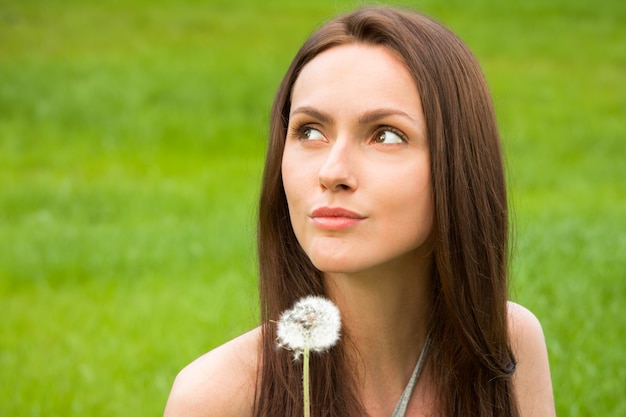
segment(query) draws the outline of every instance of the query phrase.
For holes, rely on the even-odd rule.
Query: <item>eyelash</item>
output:
[[[312,129],[317,130],[321,132],[320,129],[315,128],[311,124],[307,123],[302,123],[289,128],[290,135],[293,136],[298,139],[301,140],[305,138],[305,132],[310,129]]]
[[[372,136],[372,141],[375,141],[379,135],[385,132],[389,132],[393,133],[399,137],[405,142],[409,142],[407,136],[400,130],[396,128],[389,126],[383,125],[385,126],[379,126],[374,132]],[[308,123],[302,123],[289,128],[290,135],[292,135],[300,140],[304,139],[306,131],[310,129],[317,130],[321,132],[321,130],[314,127]],[[387,144],[387,146],[393,145],[395,144]]]
[[[389,126],[382,126],[375,130],[373,137],[373,140],[376,140],[381,133],[385,132],[389,132],[393,133],[399,137],[404,143],[408,142],[408,138],[407,137],[402,131],[396,128]]]

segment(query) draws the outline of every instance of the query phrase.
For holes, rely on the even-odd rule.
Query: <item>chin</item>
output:
[[[364,260],[356,260],[353,258],[346,258],[335,256],[330,257],[326,256],[320,256],[311,258],[313,265],[322,272],[327,273],[345,273],[343,274],[356,273],[373,267],[368,263],[362,261]]]

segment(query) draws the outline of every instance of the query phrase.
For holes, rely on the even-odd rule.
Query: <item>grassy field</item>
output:
[[[257,323],[255,260],[255,206],[262,164],[269,108],[275,88],[298,46],[321,20],[358,3],[346,1],[238,1],[0,0],[0,383],[0,416],[143,416],[160,415],[176,372],[195,357]],[[482,63],[493,92],[506,148],[515,231],[512,297],[533,310],[542,321],[549,346],[558,413],[562,416],[626,416],[624,347],[626,339],[626,71],[626,3],[620,0],[434,1],[407,2],[442,21],[468,42]]]

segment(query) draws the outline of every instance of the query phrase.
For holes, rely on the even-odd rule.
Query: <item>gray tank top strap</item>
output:
[[[404,417],[405,415],[408,404],[420,375],[427,356],[428,352],[430,348],[430,339],[428,336],[427,338],[415,368],[409,381],[403,392],[399,401],[391,417]]]

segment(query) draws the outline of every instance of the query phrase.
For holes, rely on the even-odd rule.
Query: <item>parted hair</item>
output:
[[[292,360],[288,352],[277,349],[274,321],[299,298],[308,295],[325,295],[322,274],[312,264],[298,243],[291,225],[281,174],[281,165],[290,111],[292,88],[303,67],[320,53],[336,46],[356,43],[383,46],[400,58],[412,74],[422,102],[430,155],[434,206],[432,264],[430,280],[432,309],[429,326],[432,348],[427,364],[437,396],[435,415],[439,416],[516,417],[518,413],[511,380],[515,370],[515,359],[511,351],[507,321],[508,221],[507,200],[501,146],[491,97],[479,64],[468,48],[454,33],[428,17],[411,10],[378,6],[362,8],[330,20],[311,35],[295,56],[276,94],[271,113],[269,140],[260,198],[258,228],[259,284],[262,326],[262,341],[254,417],[296,417],[302,414],[302,364]],[[345,360],[343,340],[329,352],[313,358],[311,364],[311,395],[313,416],[360,417],[366,415],[356,393],[354,377]]]

